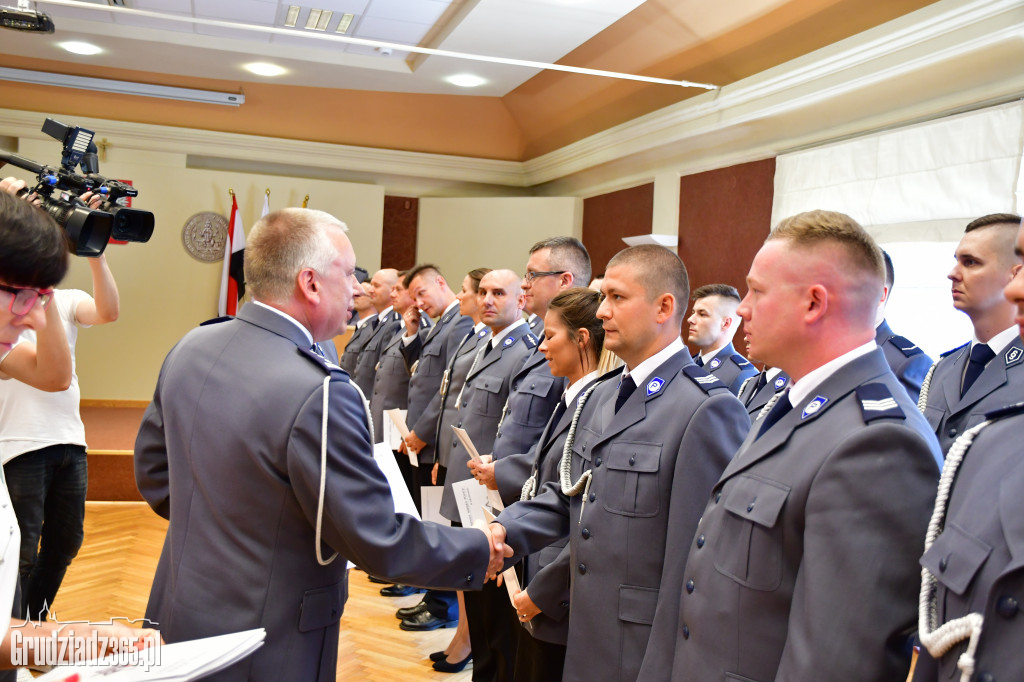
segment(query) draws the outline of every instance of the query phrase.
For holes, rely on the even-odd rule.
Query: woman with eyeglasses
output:
[[[560,465],[566,439],[578,401],[598,378],[598,365],[604,341],[602,322],[595,316],[601,299],[599,293],[586,288],[572,288],[560,292],[552,300],[544,321],[544,337],[539,347],[548,362],[552,375],[565,378],[567,387],[536,446],[530,453],[505,457],[496,462],[472,467],[477,478],[497,490],[496,479],[521,469],[524,458],[532,461],[532,472],[522,489],[521,499],[531,499],[549,482],[560,485]],[[523,627],[519,634],[515,666],[515,680],[545,682],[561,679],[565,656],[569,617],[568,542],[567,537],[523,559],[522,582],[523,590],[514,597],[518,618]]]

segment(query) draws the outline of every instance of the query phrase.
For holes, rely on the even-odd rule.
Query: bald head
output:
[[[483,277],[480,282],[478,293],[481,320],[496,334],[520,318],[525,303],[521,286],[521,276],[508,269],[492,270]]]
[[[386,268],[377,271],[370,280],[371,290],[371,299],[375,308],[382,311],[391,305],[390,297],[392,289],[398,281],[398,270],[391,268]]]

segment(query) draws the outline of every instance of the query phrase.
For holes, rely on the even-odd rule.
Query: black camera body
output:
[[[61,166],[45,166],[20,156],[0,150],[0,162],[9,163],[37,174],[38,183],[32,191],[39,196],[42,207],[65,231],[71,243],[71,250],[78,256],[96,257],[102,253],[111,239],[119,241],[146,242],[151,238],[154,227],[153,213],[118,205],[119,200],[137,196],[138,190],[128,184],[99,175],[96,147],[92,140],[94,133],[84,128],[67,126],[48,117],[41,130],[63,143]],[[105,198],[98,209],[92,209],[79,197],[88,192],[101,195]],[[79,165],[84,172],[80,175],[74,171]]]

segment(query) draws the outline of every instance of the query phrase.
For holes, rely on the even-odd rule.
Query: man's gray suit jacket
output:
[[[840,368],[759,437],[765,417],[753,424],[749,435],[711,493],[691,546],[681,589],[678,625],[673,636],[656,643],[676,652],[671,680],[693,682],[713,680],[819,680],[889,682],[906,679],[910,661],[909,639],[916,627],[920,571],[917,564],[936,491],[938,443],[877,347]]]
[[[496,460],[507,455],[528,452],[537,442],[565,389],[565,378],[552,376],[546,357],[535,348],[512,378],[511,391],[494,442],[492,452]],[[527,469],[523,474],[521,484],[529,473]]]
[[[490,454],[504,406],[509,394],[512,376],[522,365],[526,357],[537,345],[537,340],[523,323],[515,328],[488,353],[482,354],[488,343],[480,345],[461,393],[458,427],[464,428],[480,454]],[[449,456],[449,462],[440,510],[443,516],[452,521],[459,521],[458,508],[451,484],[472,478],[468,467],[469,455],[460,442],[454,441]]]
[[[408,382],[408,405],[407,426],[421,439],[427,443],[418,453],[418,460],[421,466],[431,467],[436,455],[435,443],[441,404],[440,389],[445,370],[459,345],[473,326],[472,318],[460,315],[458,306],[442,315],[433,327],[419,330],[416,340],[401,348],[408,366],[415,368]]]
[[[403,331],[399,329],[385,348],[380,357],[374,377],[372,393],[368,396],[370,403],[376,443],[384,442],[387,428],[383,421],[391,419],[383,414],[386,409],[408,409],[408,392],[410,376],[410,368],[402,351],[402,341]]]
[[[449,464],[450,453],[456,438],[450,427],[458,425],[458,399],[480,344],[490,337],[491,331],[485,327],[471,336],[465,337],[456,351],[447,368],[447,379],[442,379],[441,394],[441,412],[437,424],[435,442],[437,460],[441,466],[447,468]]]
[[[594,475],[586,491],[570,498],[564,495],[556,483],[548,483],[537,498],[511,506],[498,517],[508,532],[507,543],[518,554],[533,554],[568,533],[570,539],[572,595],[564,680],[662,680],[671,666],[672,650],[647,645],[659,631],[675,632],[688,546],[709,492],[749,429],[749,417],[741,404],[720,381],[694,365],[685,348],[660,365],[615,413],[618,378],[603,381],[584,404],[573,441],[572,481],[577,481],[585,469]]]
[[[705,365],[704,369],[724,383],[734,395],[738,395],[742,384],[748,378],[757,374],[756,367],[736,351],[731,342],[718,351]]]
[[[353,377],[357,366],[358,357],[363,348],[369,340],[375,329],[374,321],[370,321],[360,326],[358,325],[347,343],[340,359],[339,366]]]
[[[960,434],[983,421],[985,413],[1024,400],[1024,344],[1019,337],[997,352],[965,395],[961,396],[962,377],[970,355],[970,343],[943,354],[932,370],[925,395],[924,415],[938,437],[942,452],[945,453]]]
[[[401,316],[392,310],[376,327],[367,340],[359,354],[352,377],[368,400],[372,393],[377,364],[384,350],[396,334],[401,332]]]
[[[922,383],[933,361],[922,349],[906,338],[894,333],[884,319],[876,329],[875,342],[882,348],[888,363],[896,376],[904,386],[913,402],[918,403]]]
[[[945,516],[944,529],[920,561],[937,578],[936,607],[938,625],[974,613],[984,616],[975,656],[975,680],[1024,680],[1024,661],[1020,655],[1024,644],[1024,632],[1021,628],[1020,596],[1024,591],[1024,516],[1021,512],[1021,492],[1024,488],[1024,449],[1021,444],[1024,427],[1024,403],[988,413],[985,419],[993,421],[976,435],[957,471]],[[946,652],[937,663],[923,646],[915,670],[914,682],[936,682],[961,679],[957,661],[966,651],[968,640],[964,639]]]
[[[163,364],[152,403],[146,410],[135,445],[135,474],[140,491],[153,510],[170,521],[146,613],[169,643],[263,627],[267,630],[266,642],[255,654],[215,676],[217,681],[334,681],[339,624],[347,594],[347,560],[371,573],[403,583],[452,589],[479,589],[489,554],[487,540],[474,529],[450,529],[395,514],[388,484],[373,460],[364,404],[344,372],[310,352],[302,330],[274,312],[249,303],[233,319],[192,330],[172,350]],[[340,553],[328,566],[318,563],[316,537],[321,471],[326,468],[320,551],[324,559]],[[320,458],[324,391],[329,390],[325,465]]]

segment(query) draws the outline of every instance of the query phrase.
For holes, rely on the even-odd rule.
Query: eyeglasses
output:
[[[11,294],[9,306],[9,311],[16,316],[22,316],[28,314],[38,302],[45,309],[53,299],[53,288],[41,290],[33,288],[12,287],[6,285],[0,284],[0,290]]]
[[[523,279],[527,282],[531,283],[539,278],[547,276],[555,276],[563,274],[568,271],[540,271],[542,272],[527,271]]]

